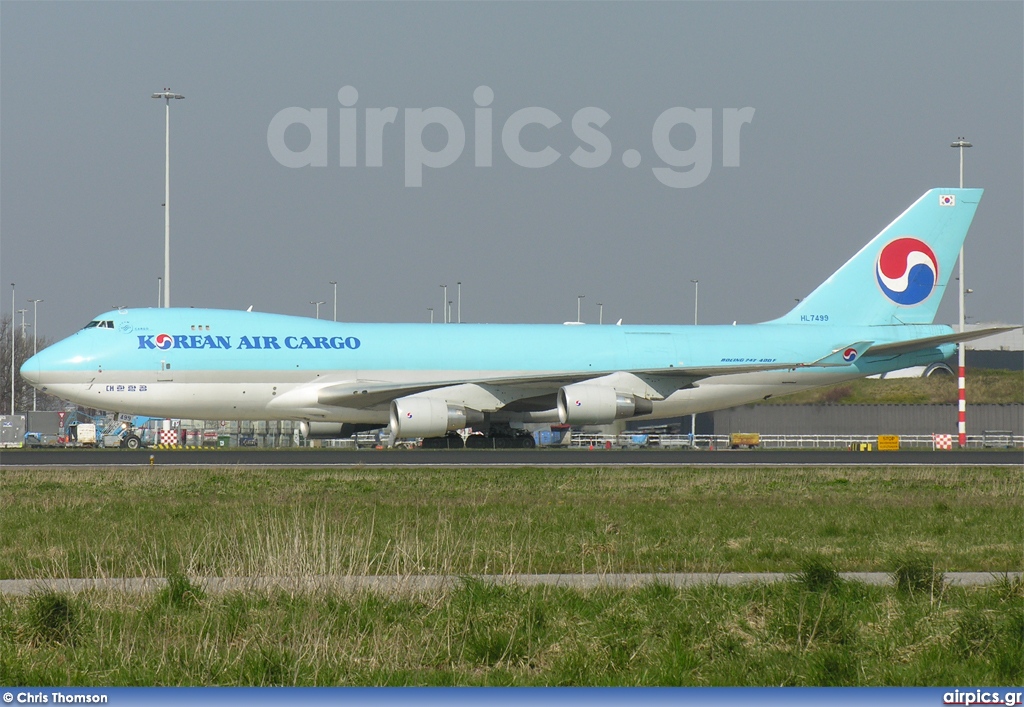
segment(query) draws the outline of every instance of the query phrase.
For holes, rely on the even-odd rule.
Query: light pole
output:
[[[450,324],[452,318],[451,314],[453,301],[449,300],[448,299],[447,306],[446,314],[447,316],[447,320]]]
[[[310,304],[315,305],[316,317],[317,321],[319,318],[319,307],[321,304],[325,304],[325,301],[310,301]]]
[[[965,342],[958,342],[958,443],[960,448],[966,448],[967,443],[966,422],[965,369]],[[964,260],[964,248],[962,244],[959,255],[959,328],[962,334],[965,329],[965,305]],[[958,137],[950,146],[959,150],[959,180],[960,190],[964,185],[964,148],[969,148],[973,145],[962,137]]]
[[[39,299],[30,299],[29,302],[33,303],[33,355],[37,355],[37,335],[38,331],[37,320],[37,304],[45,300]],[[33,385],[33,411],[37,411],[37,389]]]
[[[427,308],[430,314],[430,323],[433,324],[434,322],[434,308],[430,307],[431,308]]]
[[[14,318],[12,314],[10,321],[10,340],[11,344],[10,371],[10,387],[11,413],[13,416],[14,404],[14,345]],[[25,314],[29,309],[18,309],[17,314],[22,315],[22,345],[25,346]]]
[[[694,325],[697,326],[698,302],[698,296],[699,280],[693,279],[691,281],[695,286],[694,312]]]
[[[461,281],[457,283],[457,323],[461,323]]]
[[[598,304],[599,310],[599,325],[603,324],[603,304],[599,302]]]
[[[698,296],[699,280],[695,279],[690,280],[695,286],[694,311],[694,326],[696,326],[698,321]],[[691,413],[691,431],[690,435],[691,447],[694,443],[696,434],[696,413]]]
[[[333,287],[333,321],[337,323],[337,281],[331,281],[329,282]]]
[[[11,330],[11,416],[15,411],[14,407],[15,403],[14,399],[15,395],[15,343],[14,324],[15,302],[15,283],[11,283],[12,291],[12,307]]]
[[[169,220],[169,100],[174,99],[184,99],[183,95],[171,92],[169,88],[165,88],[162,92],[152,94],[152,98],[158,99],[163,98],[166,104],[165,133],[165,227],[164,254],[163,303],[164,307],[170,307],[169,286],[170,275],[169,264],[170,251]]]
[[[576,324],[581,323],[581,301],[586,295],[579,294],[577,297],[577,317]]]
[[[444,323],[448,323],[447,308],[447,285],[443,284],[439,286],[443,289],[442,311],[443,315]]]
[[[158,300],[157,307],[161,309],[162,303],[162,278],[158,276]]]

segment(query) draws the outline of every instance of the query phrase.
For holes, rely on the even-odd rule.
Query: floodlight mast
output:
[[[695,287],[694,304],[694,326],[697,326],[698,320],[698,305],[699,283],[699,279],[691,279],[691,283],[693,283]],[[691,446],[695,444],[697,413],[691,413],[691,425],[690,438]]]
[[[163,304],[165,308],[170,307],[170,279],[169,260],[170,256],[169,213],[169,103],[171,99],[183,99],[184,95],[171,92],[169,88],[164,88],[163,92],[153,93],[151,97],[157,99],[161,98],[165,99],[166,107],[165,130],[165,200],[164,204],[165,212],[164,266],[163,287]]]
[[[38,327],[37,325],[38,303],[43,302],[43,299],[30,299],[29,302],[33,304],[33,356],[38,353]],[[33,411],[37,411],[37,389],[33,385]],[[13,368],[12,370],[12,377],[13,375]]]
[[[12,310],[11,323],[11,383],[11,415],[13,416],[15,412],[15,350],[16,344],[14,330],[15,302],[15,283],[11,283]]]
[[[958,342],[958,445],[961,449],[967,447],[966,418],[965,371],[965,342]],[[962,334],[965,329],[965,294],[964,271],[964,249],[962,244],[959,255],[959,328]],[[963,190],[964,182],[964,159],[963,154],[964,148],[969,148],[973,145],[962,137],[958,137],[957,141],[951,144],[950,147],[959,149],[959,186]]]

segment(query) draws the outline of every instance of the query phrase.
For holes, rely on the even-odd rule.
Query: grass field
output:
[[[1024,678],[1024,591],[1020,582],[1005,581],[989,588],[962,589],[931,587],[914,592],[853,583],[798,580],[771,585],[675,589],[656,585],[630,591],[503,587],[474,582],[443,592],[421,595],[313,592],[235,593],[205,597],[181,577],[160,594],[140,596],[110,593],[77,595],[41,594],[31,598],[0,598],[0,683],[11,685],[961,685],[1019,685]]]
[[[941,583],[942,571],[1019,571],[1024,563],[1024,479],[1020,468],[666,469],[662,468],[314,470],[194,469],[0,470],[0,578],[169,576],[170,586],[153,596],[107,592],[0,597],[0,684],[236,684],[797,685],[820,684],[1019,684],[1024,677],[1024,585],[1008,579],[985,588],[954,588]],[[417,594],[345,593],[324,588],[203,595],[196,577],[355,574],[475,574],[673,571],[778,571],[794,573],[792,582],[754,586],[583,590],[493,586],[478,582]],[[896,587],[871,587],[839,580],[835,571],[891,571],[900,581]]]
[[[794,404],[956,404],[958,400],[957,380],[955,376],[945,375],[933,375],[927,378],[860,379],[784,396],[776,396],[761,404],[781,405]],[[1024,374],[1018,371],[983,369],[968,369],[965,375],[967,404],[1024,404]]]
[[[156,468],[152,469],[0,470],[0,578],[162,576],[176,570],[194,575],[245,576],[329,574],[482,574],[587,572],[794,571],[800,559],[815,552],[833,560],[840,571],[884,571],[890,557],[911,550],[927,554],[945,571],[1000,571],[1020,569],[1024,536],[1024,479],[1019,468],[743,468],[382,469],[293,470]]]

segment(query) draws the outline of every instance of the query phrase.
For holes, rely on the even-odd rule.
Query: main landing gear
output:
[[[445,437],[423,438],[421,448],[426,449],[462,449],[465,445],[461,436],[454,432],[449,432]]]
[[[527,433],[517,430],[506,430],[504,431],[495,431],[487,435],[479,434],[472,434],[464,440],[457,433],[449,432],[445,437],[423,438],[421,449],[527,449],[536,447],[534,438]]]
[[[527,449],[536,447],[534,438],[530,434],[516,430],[509,432],[493,432],[488,435],[471,435],[466,439],[465,446],[470,449]]]

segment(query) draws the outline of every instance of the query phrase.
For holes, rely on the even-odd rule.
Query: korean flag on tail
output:
[[[939,195],[939,206],[955,206],[955,195]]]

